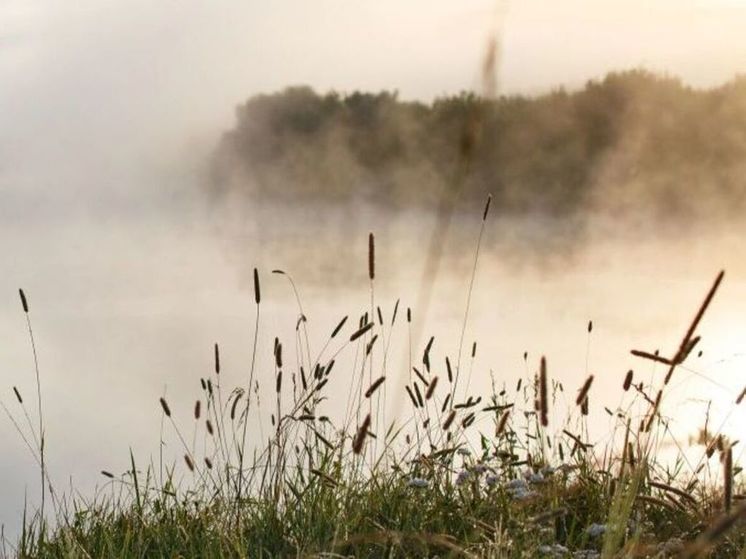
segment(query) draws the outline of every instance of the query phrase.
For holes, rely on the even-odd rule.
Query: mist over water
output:
[[[81,219],[37,232],[20,223],[5,225],[0,248],[13,267],[1,280],[0,327],[5,403],[13,409],[12,385],[33,403],[33,364],[16,289],[21,284],[28,294],[40,358],[50,472],[61,490],[69,476],[83,494],[102,484],[99,470],[126,471],[130,446],[144,466],[151,459],[157,466],[160,428],[159,396],[165,393],[184,432],[191,433],[191,407],[199,392],[199,378],[212,373],[212,343],[220,342],[224,388],[246,384],[254,315],[251,269],[260,268],[263,296],[260,326],[258,373],[262,401],[272,401],[272,342],[277,335],[286,348],[286,361],[294,363],[295,332],[299,311],[286,278],[269,272],[276,267],[290,273],[299,289],[313,349],[318,352],[341,317],[350,314],[352,324],[371,307],[367,269],[367,233],[376,233],[375,302],[389,321],[396,299],[401,299],[400,315],[392,334],[389,367],[401,375],[407,370],[408,337],[402,310],[417,300],[425,252],[435,222],[434,215],[417,211],[390,214],[369,208],[254,206],[237,225],[220,210],[204,206],[196,197],[152,213],[114,220]],[[471,371],[470,392],[487,396],[492,380],[512,390],[519,377],[535,373],[540,355],[547,355],[551,378],[562,381],[567,392],[556,404],[558,411],[572,406],[575,392],[589,372],[597,375],[591,399],[594,440],[603,443],[610,424],[602,406],[617,409],[625,370],[633,367],[640,380],[661,382],[664,369],[628,355],[631,348],[672,354],[718,269],[727,269],[725,281],[701,327],[703,357],[693,357],[677,373],[662,412],[681,419],[677,432],[684,440],[703,424],[707,400],[714,400],[713,416],[733,427],[745,418],[732,404],[744,383],[746,273],[739,254],[740,230],[730,229],[691,236],[591,235],[575,249],[536,250],[541,223],[488,219],[466,331],[462,367]],[[446,354],[455,360],[481,215],[459,215],[453,222],[428,310],[413,308],[414,320],[422,320],[422,338],[412,347],[415,364],[430,336],[436,336],[432,352],[433,369],[443,374]],[[34,503],[37,472],[30,456],[8,423],[1,436],[7,452],[1,471],[4,487],[3,521],[12,529],[21,511],[25,491]],[[331,388],[335,400],[321,405],[331,417],[341,413],[353,375],[351,350],[339,358]],[[179,460],[179,443],[166,424],[164,457]],[[404,393],[395,395],[392,374],[389,417],[408,406]],[[264,433],[269,427],[269,407],[262,409]],[[589,319],[595,324],[590,338],[585,330]],[[478,341],[476,359],[471,362],[470,349]]]

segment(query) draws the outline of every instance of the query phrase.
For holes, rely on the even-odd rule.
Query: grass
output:
[[[516,387],[499,386],[494,380],[491,394],[469,394],[472,365],[467,366],[464,336],[479,253],[477,248],[455,362],[446,355],[441,366],[434,364],[434,339],[421,346],[412,336],[411,309],[400,313],[398,301],[390,315],[374,304],[375,239],[369,236],[370,309],[356,317],[343,317],[317,353],[309,346],[308,323],[294,283],[290,280],[299,308],[292,364],[282,342],[275,338],[273,372],[259,371],[256,362],[261,301],[260,274],[254,273],[256,311],[252,358],[244,387],[222,387],[219,346],[214,346],[215,366],[193,404],[192,422],[177,421],[169,402],[161,397],[162,441],[172,433],[183,460],[140,466],[133,455],[123,476],[101,471],[105,484],[91,498],[61,495],[55,489],[45,467],[41,385],[37,369],[38,416],[35,423],[15,387],[21,417],[2,406],[41,468],[40,509],[25,516],[19,540],[1,542],[4,556],[35,557],[427,557],[557,558],[684,557],[746,558],[746,504],[741,469],[734,461],[731,442],[724,433],[704,431],[701,462],[688,469],[683,458],[661,460],[659,450],[670,433],[669,420],[659,413],[669,379],[698,343],[697,328],[724,275],[719,274],[672,358],[635,350],[637,357],[667,364],[668,374],[659,387],[636,381],[631,373],[618,381],[622,404],[606,411],[616,424],[604,449],[589,440],[588,400],[593,396],[592,375],[567,396],[575,403],[563,419],[556,408],[565,390],[544,358]],[[394,366],[389,352],[397,321],[406,320],[411,354],[405,371]],[[338,394],[348,394],[342,414],[324,416],[324,402]],[[272,426],[264,444],[249,445],[257,420]],[[387,419],[387,398],[402,396],[409,409]],[[274,401],[261,401],[259,382],[273,385]],[[20,292],[34,350],[28,299]],[[395,395],[401,376],[408,384]],[[488,201],[479,236],[480,242],[489,206]]]

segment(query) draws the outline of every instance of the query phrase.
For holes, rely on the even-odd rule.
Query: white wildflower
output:
[[[467,470],[463,470],[459,472],[459,473],[456,480],[456,485],[461,485],[467,481],[469,481],[468,480],[470,476],[470,472]]]
[[[528,485],[526,481],[520,478],[516,478],[506,482],[505,487],[508,491],[524,490],[524,491],[528,490]]]
[[[607,528],[605,524],[592,523],[586,530],[586,533],[592,538],[598,537],[604,534]]]
[[[527,478],[530,483],[536,484],[540,484],[545,482],[546,481],[544,477],[541,473],[533,473]]]
[[[600,559],[600,553],[594,550],[580,550],[573,552],[572,557],[574,559]]]
[[[557,558],[557,559],[566,557],[569,551],[566,547],[559,544],[555,544],[551,545],[544,544],[539,547],[538,550],[541,554],[547,555],[553,558]]]
[[[527,500],[537,495],[537,493],[533,491],[530,491],[526,489],[517,489],[512,491],[512,495],[513,499],[520,501]]]
[[[485,464],[481,463],[479,463],[474,465],[472,469],[475,474],[480,475],[484,473],[488,470],[488,468]]]
[[[411,479],[410,479],[407,486],[419,488],[424,488],[428,487],[428,481],[422,478],[418,478],[416,477]]]
[[[673,537],[658,546],[658,549],[662,552],[668,554],[677,554],[682,552],[685,547],[684,543],[679,537]]]

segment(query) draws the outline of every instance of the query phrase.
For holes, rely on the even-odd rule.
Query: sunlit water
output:
[[[374,298],[388,322],[396,299],[402,302],[387,358],[388,418],[410,409],[400,378],[407,373],[409,335],[403,309],[416,304],[434,217],[414,212],[387,214],[363,209],[263,207],[225,213],[183,201],[117,218],[83,217],[54,221],[44,228],[30,228],[20,219],[1,224],[0,253],[6,265],[0,280],[0,360],[2,400],[25,426],[11,389],[16,385],[36,418],[33,359],[17,289],[23,286],[29,298],[40,363],[49,469],[59,491],[71,484],[85,496],[103,483],[102,468],[118,474],[128,469],[130,447],[142,466],[157,459],[160,436],[159,397],[165,393],[183,430],[191,437],[193,401],[199,394],[199,378],[212,374],[212,343],[220,342],[223,387],[245,385],[248,376],[255,312],[251,270],[259,267],[262,286],[258,370],[264,402],[272,401],[272,342],[277,335],[284,344],[287,371],[296,369],[295,328],[300,311],[287,278],[270,272],[278,267],[290,273],[299,289],[314,357],[342,316],[350,314],[346,337],[372,302],[367,269],[367,232],[377,232]],[[736,233],[687,238],[589,239],[566,253],[525,244],[516,255],[515,238],[523,230],[540,230],[540,223],[513,223],[493,217],[488,221],[466,325],[462,359],[462,387],[468,379],[470,393],[488,396],[492,379],[512,392],[519,377],[536,372],[541,354],[547,358],[550,377],[562,382],[566,391],[555,401],[551,431],[562,429],[559,416],[574,405],[575,393],[589,373],[596,375],[591,394],[591,441],[603,447],[615,422],[603,411],[623,405],[621,385],[626,371],[634,368],[637,379],[659,387],[666,369],[628,354],[634,348],[672,355],[718,270],[726,269],[726,278],[700,328],[702,357],[692,356],[675,376],[660,409],[672,418],[681,445],[704,424],[708,401],[712,401],[710,424],[736,438],[742,437],[746,405],[732,405],[746,381],[746,273]],[[418,363],[429,336],[435,336],[432,352],[433,374],[445,375],[444,357],[456,361],[480,220],[466,216],[454,221],[428,310],[413,308],[415,322],[422,321],[421,337],[413,340],[413,362]],[[2,444],[0,520],[11,534],[18,528],[26,495],[30,509],[38,505],[38,469],[9,420],[3,417],[0,430]],[[355,373],[343,352],[322,408],[332,416],[341,414]],[[176,439],[166,425],[166,456],[170,460],[181,452]],[[271,405],[263,410],[262,434],[253,426],[252,441],[267,435]],[[491,434],[495,426],[484,420],[477,427]],[[472,364],[472,342],[479,342]],[[383,355],[373,352],[378,368]],[[331,345],[328,356],[342,344]]]

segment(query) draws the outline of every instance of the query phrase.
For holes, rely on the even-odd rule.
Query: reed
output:
[[[438,377],[436,376],[432,378],[425,394],[425,400],[430,400],[433,396],[436,387],[438,383]]]
[[[370,398],[383,383],[385,382],[386,378],[385,376],[381,376],[373,382],[365,392],[365,398]]]
[[[168,417],[170,418],[171,416],[171,411],[169,406],[165,398],[161,397],[159,400],[162,409],[164,414]]]
[[[722,453],[723,469],[723,508],[727,514],[731,511],[733,499],[733,465],[732,446],[729,445]]]
[[[541,424],[543,427],[547,427],[549,422],[548,417],[548,397],[547,374],[546,358],[542,356],[540,364],[539,389],[539,408]]]
[[[371,281],[375,279],[375,241],[374,234],[370,232],[368,240],[368,270],[369,278]]]
[[[590,375],[585,381],[578,393],[576,400],[576,405],[581,406],[586,401],[592,384],[594,379],[594,375]]]
[[[38,451],[40,462],[40,474],[41,498],[40,517],[44,520],[46,496],[46,481],[47,476],[45,458],[45,443],[44,426],[42,402],[42,392],[40,378],[40,370],[38,357],[34,335],[30,317],[30,311],[27,296],[22,288],[18,291],[26,321],[27,329],[32,351],[37,392],[38,428]]]
[[[633,378],[633,374],[634,376],[633,370],[630,369],[626,374],[625,377],[623,384],[623,389],[625,392],[629,391],[631,384],[632,386]]]
[[[500,437],[505,431],[510,414],[510,410],[505,410],[502,414],[498,423],[497,424],[495,433],[496,437]]]
[[[676,367],[686,356],[691,349],[690,345],[695,331],[716,293],[724,277],[725,271],[720,271],[702,303],[684,336],[675,355],[671,360],[671,364],[664,380],[664,385],[669,383]]]
[[[370,414],[368,414],[359,428],[353,440],[352,449],[355,454],[360,454],[362,450],[365,439],[367,437],[369,428],[371,423],[371,418]]]
[[[373,323],[369,322],[364,325],[354,332],[350,337],[350,342],[354,342],[363,336],[373,328]]]

